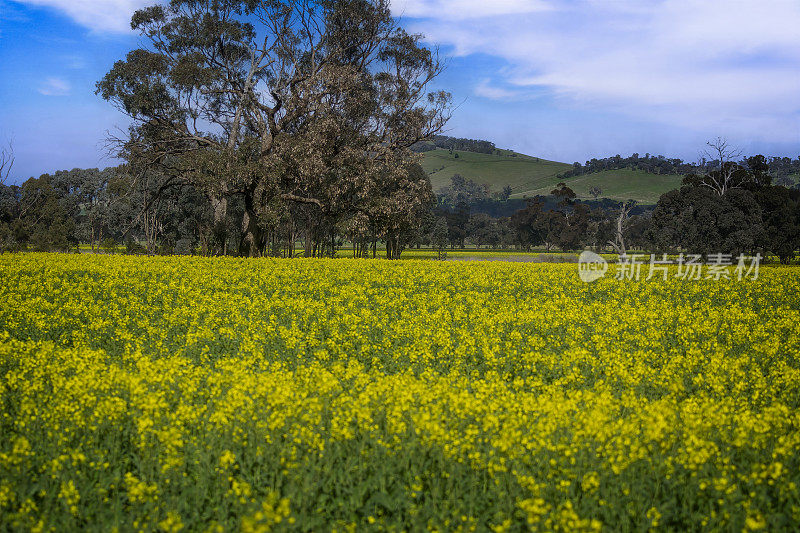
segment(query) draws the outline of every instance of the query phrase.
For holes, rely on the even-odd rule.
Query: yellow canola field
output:
[[[405,530],[795,530],[800,522],[800,273],[795,268],[763,267],[758,280],[579,281],[576,264],[351,260],[257,260],[28,254],[0,255],[0,530],[236,531]]]

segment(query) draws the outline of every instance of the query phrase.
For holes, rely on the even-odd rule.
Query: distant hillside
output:
[[[499,192],[507,185],[511,186],[514,193],[537,188],[550,183],[555,176],[570,169],[572,165],[545,160],[504,150],[497,150],[496,154],[489,154],[460,151],[451,152],[442,148],[424,153],[422,165],[429,176],[434,190],[438,190],[450,184],[451,177],[455,174],[459,174],[478,183],[487,183],[493,192]]]
[[[620,200],[634,199],[643,204],[655,204],[661,195],[665,193],[680,187],[683,176],[674,174],[664,175],[649,173],[642,170],[620,169],[592,173],[570,178],[563,178],[562,181],[575,191],[579,198],[584,199],[592,198],[588,190],[593,187],[599,187],[602,192],[599,197]],[[559,180],[553,178],[552,182],[541,187],[512,193],[512,198],[530,197],[548,194]]]
[[[662,194],[680,187],[683,175],[716,167],[717,161],[704,161],[700,163],[690,163],[675,158],[646,154],[642,157],[635,153],[628,157],[615,156],[571,164],[556,162],[497,148],[488,141],[437,136],[431,141],[419,144],[416,151],[423,152],[423,167],[428,174],[435,192],[448,186],[453,175],[458,174],[479,184],[487,184],[492,192],[501,192],[506,185],[512,188],[511,199],[517,199],[549,194],[559,181],[568,184],[581,199],[590,199],[589,190],[594,187],[602,189],[599,197],[620,200],[634,199],[643,204],[655,204]],[[768,157],[769,171],[776,185],[800,187],[800,158]],[[743,158],[740,164],[746,166],[751,163]]]
[[[634,199],[644,204],[655,204],[661,194],[679,187],[683,176],[654,174],[639,170],[623,169],[597,172],[569,178],[559,178],[558,176],[572,169],[573,165],[546,160],[505,150],[497,150],[496,155],[457,151],[451,153],[447,150],[439,149],[425,152],[422,166],[428,174],[435,192],[448,185],[452,176],[458,174],[477,183],[487,183],[493,192],[499,192],[507,185],[512,187],[511,198],[518,199],[548,194],[558,182],[564,181],[583,199],[592,198],[588,190],[596,185],[603,191],[600,197],[623,200]]]

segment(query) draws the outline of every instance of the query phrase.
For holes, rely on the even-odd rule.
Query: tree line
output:
[[[681,188],[662,195],[654,208],[637,212],[635,202],[618,203],[615,207],[603,206],[592,208],[590,204],[575,201],[575,193],[563,183],[551,192],[551,199],[558,199],[555,207],[549,206],[543,197],[532,198],[526,207],[510,217],[509,221],[522,247],[542,246],[573,250],[592,247],[598,250],[610,249],[623,254],[633,249],[667,253],[684,251],[705,256],[716,253],[736,255],[744,253],[778,257],[782,263],[788,263],[794,259],[800,246],[800,190],[773,183],[769,160],[761,155],[750,157],[738,162],[727,158],[726,144],[721,147],[722,156],[715,166],[685,175]]]
[[[494,154],[497,150],[495,144],[489,141],[463,138],[458,138],[442,135],[433,135],[430,140],[416,143],[411,149],[416,152],[421,153],[438,149],[446,149],[450,151],[463,151],[487,154]]]
[[[20,185],[0,185],[0,251],[36,250],[41,251],[71,251],[83,243],[93,251],[116,250],[120,244],[130,253],[215,255],[215,242],[223,242],[223,254],[240,255],[237,245],[242,236],[238,221],[246,210],[242,198],[231,197],[225,229],[216,225],[212,206],[203,193],[191,184],[178,181],[167,183],[163,177],[132,174],[127,165],[104,169],[76,169],[30,178]],[[576,223],[570,213],[588,208],[596,215],[611,212],[616,204],[610,200],[565,205],[556,195],[529,200],[502,200],[502,195],[486,196],[486,188],[456,175],[451,186],[451,201],[442,195],[419,206],[413,221],[396,231],[397,249],[391,251],[390,227],[375,225],[367,234],[355,232],[350,224],[334,225],[327,234],[312,234],[308,244],[314,256],[331,255],[343,245],[351,246],[355,256],[377,256],[379,247],[389,257],[398,257],[404,248],[430,246],[437,248],[475,246],[528,248],[541,245],[568,249],[571,245],[551,232],[541,242],[530,239],[526,224],[534,205],[539,215],[562,213]],[[307,232],[288,218],[277,219],[266,237],[263,255],[288,257],[296,255],[295,246],[299,243],[305,256]],[[484,211],[488,205],[501,206],[506,204],[522,208],[512,216],[492,216]],[[417,164],[411,168],[417,175],[411,179],[427,182],[427,177]]]
[[[704,157],[697,163],[686,162],[678,158],[667,158],[662,155],[654,156],[648,153],[641,157],[637,152],[628,157],[617,155],[605,158],[588,160],[583,164],[575,162],[570,170],[559,174],[559,179],[566,179],[583,175],[610,170],[619,170],[623,169],[640,170],[655,174],[663,174],[684,175],[701,173],[710,171],[719,166],[720,162],[718,154],[713,158]],[[787,157],[768,157],[767,161],[769,168],[769,172],[775,184],[791,188],[797,186],[793,177],[800,179],[800,157],[794,159]],[[738,164],[746,166],[746,161],[742,160]]]
[[[729,161],[708,172],[686,175],[681,188],[664,194],[654,207],[606,199],[580,201],[566,183],[561,183],[548,194],[524,200],[504,200],[501,194],[488,195],[488,188],[457,175],[437,199],[419,205],[413,220],[392,232],[390,226],[370,225],[366,233],[355,231],[349,223],[330,226],[329,232],[308,234],[298,223],[303,218],[276,218],[265,232],[263,255],[286,257],[297,255],[333,255],[339,247],[350,246],[355,257],[385,255],[395,259],[408,247],[460,248],[468,246],[526,250],[537,249],[575,251],[590,248],[624,253],[633,250],[701,253],[760,253],[779,257],[782,262],[791,262],[800,246],[800,190],[774,184],[767,157],[755,156],[741,163]],[[222,254],[240,255],[237,245],[242,237],[239,221],[247,209],[242,198],[231,197],[224,229],[217,226],[212,206],[201,190],[181,180],[166,184],[163,178],[133,175],[126,164],[114,168],[61,171],[30,179],[19,185],[0,185],[0,251],[28,250],[74,250],[82,242],[94,250],[114,250],[121,244],[130,253],[192,254],[215,255],[215,243],[223,242]],[[486,206],[505,206],[510,215],[492,216]],[[428,182],[423,170],[418,165],[411,168],[418,175],[410,179]],[[302,244],[302,251],[295,252],[296,244]]]
[[[0,185],[0,251],[74,251],[83,243],[93,250],[116,250],[121,244],[129,253],[227,255],[250,255],[239,248],[245,232],[238,222],[247,214],[244,199],[234,196],[230,197],[222,225],[215,216],[214,209],[203,191],[188,183],[146,173],[141,177],[131,173],[127,165],[104,169],[73,169],[28,179],[20,185]],[[395,249],[387,248],[394,259],[418,233],[423,221],[435,204],[423,169],[416,165],[411,167],[409,179],[427,184],[428,190],[420,203],[406,208],[412,216],[404,225],[386,209],[384,218],[368,219],[366,229],[357,228],[350,220],[338,225],[324,220],[317,221],[311,233],[304,224],[306,212],[277,213],[263,228],[261,255],[288,257],[296,255],[332,256],[345,240],[355,246],[361,256],[376,255],[379,241],[384,249],[395,239]],[[294,251],[299,242],[304,247],[301,252]]]

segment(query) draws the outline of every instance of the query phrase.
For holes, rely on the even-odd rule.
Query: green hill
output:
[[[683,176],[677,175],[661,175],[649,173],[643,170],[619,169],[592,173],[562,180],[582,199],[590,199],[589,189],[596,186],[602,190],[600,197],[621,200],[633,199],[643,204],[655,204],[661,195],[669,191],[680,187]],[[522,198],[548,194],[558,180],[554,180],[552,184],[519,192],[512,193],[512,198]]]
[[[623,200],[634,199],[644,204],[655,204],[661,194],[679,187],[682,179],[681,175],[658,175],[639,170],[626,169],[598,172],[560,180],[557,175],[571,169],[572,165],[538,158],[505,150],[492,155],[480,153],[457,151],[452,154],[447,150],[438,149],[425,152],[422,165],[429,176],[435,191],[449,185],[452,175],[459,174],[478,183],[487,183],[493,192],[499,192],[507,185],[512,187],[512,199],[548,194],[559,181],[563,181],[575,191],[579,198],[590,198],[589,189],[597,185],[602,191],[601,197]]]
[[[499,192],[508,184],[514,192],[537,188],[552,182],[556,175],[571,168],[571,165],[541,159],[501,149],[498,155],[461,151],[450,154],[448,150],[438,149],[424,153],[422,165],[429,176],[434,190],[438,190],[450,184],[451,177],[455,174],[459,174],[478,183],[487,183],[493,191]]]

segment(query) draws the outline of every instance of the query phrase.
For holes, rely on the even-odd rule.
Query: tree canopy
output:
[[[450,94],[430,89],[443,67],[435,52],[421,45],[422,36],[406,33],[392,18],[387,0],[344,0],[292,1],[258,0],[173,0],[166,6],[156,5],[136,12],[131,23],[149,46],[131,51],[97,85],[97,92],[134,120],[129,135],[117,142],[134,175],[141,176],[156,169],[169,182],[189,182],[208,197],[216,227],[224,225],[231,197],[243,200],[239,254],[255,256],[265,251],[265,237],[277,220],[289,220],[310,235],[324,234],[327,227],[358,219],[364,222],[360,230],[386,232],[396,224],[391,217],[407,217],[408,205],[424,201],[413,194],[427,194],[424,184],[404,185],[410,179],[428,179],[410,170],[415,161],[410,147],[440,131],[450,116]],[[375,213],[375,197],[387,197]],[[401,202],[397,189],[406,190]]]

